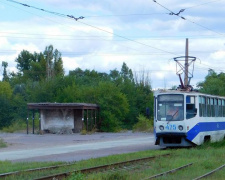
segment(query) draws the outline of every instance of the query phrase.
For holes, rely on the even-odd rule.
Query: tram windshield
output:
[[[179,121],[184,120],[184,96],[182,95],[166,94],[168,95],[159,95],[157,99],[158,100],[157,107],[157,120],[162,121]]]

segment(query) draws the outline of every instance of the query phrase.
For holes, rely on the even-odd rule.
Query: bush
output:
[[[103,119],[102,123],[101,124],[101,130],[105,132],[117,132],[121,131],[121,123],[112,113],[108,111],[105,111],[101,113],[101,115]]]
[[[133,131],[136,132],[134,131],[148,132],[152,132],[153,130],[153,120],[148,119],[144,116],[143,115],[139,115],[138,117],[138,121],[133,127]]]
[[[0,140],[0,148],[8,147],[7,146],[7,145],[1,138]]]
[[[25,131],[27,127],[26,122],[22,120],[20,120],[13,122],[10,126],[6,127],[5,127],[1,130],[4,132],[10,133],[13,133],[17,131]]]

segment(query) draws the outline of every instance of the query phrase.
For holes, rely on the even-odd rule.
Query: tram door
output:
[[[186,119],[190,119],[196,116],[197,112],[196,103],[196,97],[194,96],[186,96]]]

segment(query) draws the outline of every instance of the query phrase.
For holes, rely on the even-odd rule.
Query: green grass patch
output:
[[[116,179],[124,179],[131,180],[144,179],[151,176],[186,165],[193,162],[193,165],[189,167],[174,173],[157,178],[158,179],[172,180],[177,179],[193,179],[202,175],[217,168],[225,163],[225,142],[223,141],[221,142],[204,144],[204,145],[192,148],[169,149],[163,150],[153,150],[117,155],[86,160],[76,162],[71,166],[65,168],[61,168],[53,170],[49,170],[37,173],[25,174],[17,175],[16,179],[33,179],[44,176],[57,173],[78,170],[91,167],[104,165],[123,161],[152,156],[165,154],[170,153],[170,156],[162,156],[154,159],[146,163],[146,168],[141,168],[137,170],[133,170],[129,171],[125,170],[97,173],[87,175],[79,173],[76,174],[72,173],[71,177],[66,178],[70,180],[75,179],[75,180],[90,179],[101,179],[105,180]],[[0,164],[0,172],[3,173],[31,168],[48,166],[52,165],[61,164],[64,162],[22,163],[14,163],[7,161],[2,161]],[[225,176],[225,168],[212,175],[209,179],[223,179]],[[11,177],[11,179],[15,178],[15,177]]]
[[[7,143],[3,141],[4,140],[0,138],[0,148],[2,148],[7,147]]]

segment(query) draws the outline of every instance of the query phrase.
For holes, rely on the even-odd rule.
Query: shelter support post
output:
[[[27,112],[27,118],[26,122],[27,126],[27,135],[29,132],[28,124],[29,114],[29,109]]]
[[[86,124],[87,128],[87,133],[88,131],[88,110],[86,111],[87,113],[87,120]]]
[[[41,113],[39,109],[39,133],[41,130]]]
[[[84,109],[82,109],[82,131],[84,128]]]
[[[34,135],[34,109],[32,112],[32,131]]]
[[[95,129],[97,127],[96,124],[96,109],[95,112]]]

